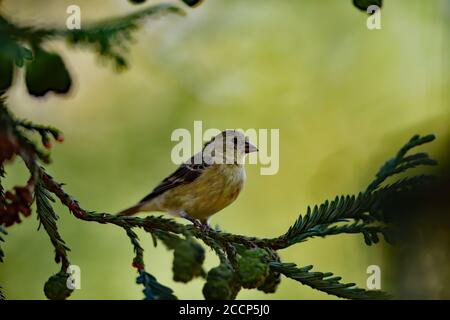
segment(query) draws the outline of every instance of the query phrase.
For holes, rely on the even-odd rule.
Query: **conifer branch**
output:
[[[367,245],[375,244],[379,242],[378,234],[383,235],[386,242],[391,243],[391,239],[388,233],[389,231],[388,227],[378,226],[371,226],[364,223],[355,222],[351,223],[342,225],[334,225],[330,226],[326,224],[322,225],[317,225],[309,230],[311,231],[302,233],[300,236],[296,237],[295,243],[299,243],[304,241],[308,238],[317,237],[324,237],[332,235],[343,234],[362,234]]]
[[[376,175],[376,177],[372,183],[365,190],[370,192],[375,190],[388,178],[412,168],[423,165],[435,165],[438,163],[429,157],[427,153],[418,153],[410,156],[406,156],[407,152],[416,147],[432,141],[435,139],[435,135],[429,135],[423,136],[415,135],[399,150],[396,156],[384,163]]]
[[[86,212],[63,189],[49,174],[42,170],[41,174],[47,189],[55,194],[70,210],[78,218],[88,221],[95,221],[103,224],[110,223],[124,228],[139,227],[150,233],[155,237],[163,241],[168,248],[173,249],[183,240],[175,235],[192,236],[200,239],[217,253],[222,264],[228,265],[233,270],[235,263],[231,263],[230,248],[239,245],[243,246],[250,250],[256,248],[269,248],[273,250],[282,249],[316,236],[322,237],[346,233],[361,233],[364,237],[365,243],[369,245],[379,242],[379,234],[383,235],[387,241],[391,243],[388,225],[388,220],[380,212],[380,204],[388,197],[422,184],[429,180],[431,176],[422,175],[404,179],[397,181],[392,184],[383,186],[379,182],[375,191],[367,191],[356,196],[341,196],[330,202],[326,201],[322,205],[307,209],[305,217],[300,216],[292,227],[284,234],[278,237],[262,239],[232,234],[215,230],[201,230],[192,225],[183,225],[162,216],[149,216],[144,218],[115,216],[105,213]],[[334,278],[329,278],[330,274],[314,273],[309,272],[309,268],[294,270],[292,265],[270,265],[273,270],[317,289],[340,297],[356,299],[366,299],[385,298],[389,296],[379,292],[374,293],[355,288],[350,284],[341,284]],[[430,164],[426,157],[417,157],[413,155],[409,157],[424,159],[423,165]],[[383,223],[378,226],[373,223]]]
[[[7,234],[6,230],[2,227],[0,225],[0,242],[4,242],[2,235],[7,235]],[[2,263],[4,262],[3,257],[4,259],[4,253],[0,245],[0,263]],[[2,287],[0,285],[0,300],[4,300],[5,298],[5,297],[2,291]],[[1,182],[0,184],[0,190],[1,188]]]
[[[3,201],[4,197],[4,192],[3,187],[1,182],[1,178],[4,177],[4,170],[2,165],[0,165],[0,209],[4,211],[4,205]],[[7,235],[7,233],[5,229],[0,225],[0,242],[4,242],[3,235]],[[0,245],[0,263],[3,263],[4,253]],[[0,285],[0,300],[4,300],[6,298],[5,297],[2,291],[2,287]],[[1,210],[0,213],[1,215]]]
[[[40,179],[36,186],[36,199],[38,206],[38,214],[51,238],[57,252],[65,252],[66,248],[55,230],[56,219],[50,205],[48,193],[43,193],[43,189],[56,195],[63,205],[67,206],[72,214],[79,219],[87,221],[93,221],[103,224],[112,224],[124,228],[133,245],[136,254],[133,264],[139,271],[138,283],[144,284],[144,292],[147,298],[164,297],[168,298],[173,296],[170,289],[159,284],[153,276],[145,272],[143,262],[143,249],[139,244],[138,239],[132,228],[139,227],[150,233],[156,238],[162,240],[168,248],[176,248],[179,243],[185,241],[177,235],[188,237],[195,237],[201,239],[217,253],[222,265],[228,265],[227,269],[233,269],[230,257],[230,247],[241,246],[248,249],[240,252],[251,252],[256,248],[269,248],[273,250],[278,250],[317,236],[325,236],[346,233],[362,233],[367,244],[377,243],[380,232],[386,237],[387,231],[387,226],[372,226],[374,222],[387,222],[382,215],[372,214],[378,210],[380,202],[388,196],[409,188],[426,180],[428,176],[418,176],[397,181],[393,184],[380,187],[382,181],[377,183],[377,188],[373,191],[367,191],[356,196],[341,196],[330,202],[326,201],[321,205],[308,210],[304,217],[300,216],[292,227],[284,234],[276,238],[266,239],[236,235],[212,229],[202,230],[192,225],[184,225],[162,216],[133,217],[119,216],[104,213],[88,212],[81,208],[78,202],[63,190],[62,185],[58,183],[41,167],[36,162],[38,157],[31,155],[24,159],[34,159],[34,164],[28,167],[36,171]],[[309,267],[299,269],[292,265],[269,263],[270,268],[275,272],[281,273],[302,283],[317,289],[339,297],[359,299],[388,297],[379,293],[368,293],[362,289],[353,288],[353,284],[342,284],[334,278],[329,278],[332,274],[311,273]],[[425,160],[423,164],[428,164],[427,157],[413,155],[409,158],[421,159]],[[241,259],[239,253],[233,252],[235,259]],[[34,148],[27,148],[26,144],[24,149],[28,152],[33,152]],[[354,223],[346,223],[352,219]],[[332,225],[337,223],[342,225]]]
[[[310,265],[305,267],[299,268],[294,263],[288,263],[270,262],[269,264],[270,268],[282,274],[287,277],[297,281],[312,288],[340,298],[359,300],[366,300],[387,299],[391,298],[388,294],[382,291],[374,290],[366,290],[361,288],[357,288],[354,283],[344,283],[340,282],[342,278],[338,276],[334,276],[333,273],[312,272],[311,269],[314,267]]]
[[[55,263],[61,263],[61,271],[65,271],[69,267],[70,263],[68,259],[67,252],[71,250],[66,246],[64,241],[61,237],[58,231],[57,227],[57,223],[58,217],[54,211],[51,204],[54,200],[51,196],[48,190],[44,187],[39,180],[35,188],[35,193],[36,209],[37,215],[39,222],[39,229],[42,225],[49,236],[55,250]]]
[[[221,265],[213,272],[237,273],[227,282],[234,293],[226,296],[233,298],[241,286],[252,288],[262,288],[272,293],[278,282],[276,274],[282,274],[318,290],[343,298],[360,299],[387,298],[384,293],[368,291],[356,288],[351,284],[339,283],[340,278],[334,278],[328,273],[310,272],[311,267],[298,268],[293,265],[280,262],[267,262],[267,253],[271,250],[279,250],[317,236],[322,237],[345,233],[362,233],[367,244],[378,243],[380,234],[388,238],[389,219],[383,215],[380,205],[384,200],[401,192],[422,184],[430,178],[429,176],[417,176],[400,180],[388,185],[381,186],[387,177],[415,166],[435,164],[426,154],[420,153],[406,156],[406,152],[416,146],[432,140],[434,136],[414,137],[400,150],[396,157],[386,163],[380,170],[375,179],[364,192],[354,196],[341,196],[330,202],[326,201],[321,206],[308,207],[305,216],[300,216],[284,235],[274,238],[259,238],[233,234],[212,229],[202,230],[193,225],[180,224],[171,219],[159,216],[137,217],[124,217],[105,213],[89,212],[81,208],[78,202],[65,192],[61,184],[52,178],[38,162],[41,158],[37,152],[38,147],[25,137],[23,133],[14,126],[21,126],[2,105],[0,109],[0,117],[8,130],[2,134],[9,139],[14,150],[9,151],[20,155],[29,168],[33,183],[39,221],[48,234],[55,249],[57,263],[62,261],[62,271],[70,264],[67,255],[68,249],[57,230],[57,217],[52,208],[50,192],[54,194],[69,210],[78,219],[106,224],[113,224],[124,229],[133,244],[135,255],[133,266],[137,268],[139,274],[137,282],[144,285],[144,293],[147,299],[161,298],[170,299],[176,298],[170,289],[158,283],[155,277],[145,271],[143,261],[143,249],[133,228],[142,228],[175,252],[180,245],[186,243],[188,248],[192,248],[194,258],[197,245],[188,243],[192,237],[200,239],[218,254]],[[198,271],[187,274],[180,279],[191,279],[196,275],[202,274],[200,265],[188,256],[177,255],[179,263],[187,263]],[[62,274],[52,277],[53,281],[67,278]],[[256,274],[242,273],[242,270],[255,270]],[[208,281],[215,281],[220,278],[210,276]],[[35,126],[43,131],[45,127]],[[206,292],[210,292],[211,282]]]
[[[160,17],[166,14],[173,13],[185,16],[185,12],[180,8],[171,4],[166,4],[163,3],[142,9],[133,13],[99,22],[95,24],[82,29],[84,34],[90,39],[95,39],[95,43],[111,36],[117,37],[121,32],[125,32],[131,29],[135,29],[146,17],[156,16]],[[73,30],[52,28],[39,28],[32,26],[19,26],[3,18],[1,26],[3,32],[9,34],[12,38],[26,40],[33,42],[40,42],[45,40],[64,39],[80,32],[78,29]]]
[[[139,275],[136,281],[139,284],[143,284],[144,288],[143,292],[145,296],[145,300],[177,300],[177,297],[173,294],[173,290],[161,284],[157,281],[155,277],[148,273],[143,269],[138,270]]]
[[[155,246],[160,240],[173,254],[174,281],[188,282],[196,277],[207,278],[203,291],[205,299],[234,299],[241,288],[253,288],[268,293],[275,292],[282,274],[312,288],[338,297],[350,299],[384,299],[389,297],[386,293],[361,289],[350,283],[343,283],[331,273],[311,272],[312,266],[299,268],[294,264],[282,262],[277,251],[316,237],[325,237],[340,234],[362,234],[366,245],[378,243],[381,235],[388,243],[393,241],[391,218],[386,215],[383,204],[407,191],[419,188],[432,181],[433,177],[428,175],[418,175],[388,182],[400,173],[408,172],[412,168],[437,164],[425,153],[407,154],[414,148],[434,140],[434,135],[413,137],[389,160],[380,169],[373,180],[364,191],[356,195],[339,196],[318,206],[307,207],[305,214],[300,216],[286,232],[274,238],[260,238],[234,234],[214,229],[202,229],[195,225],[178,223],[173,219],[161,216],[129,217],[85,210],[42,165],[50,162],[50,151],[52,139],[59,142],[63,141],[62,133],[56,128],[35,124],[30,121],[18,119],[7,108],[3,94],[11,85],[14,68],[26,66],[26,83],[29,93],[40,97],[48,92],[67,93],[71,85],[71,78],[62,58],[56,53],[46,51],[42,46],[45,41],[64,39],[70,44],[90,48],[101,56],[113,60],[118,70],[127,66],[124,56],[132,39],[132,34],[145,18],[169,14],[183,15],[184,11],[174,5],[162,4],[146,8],[126,16],[108,20],[77,30],[70,30],[17,25],[0,14],[0,61],[9,71],[0,77],[0,234],[6,234],[4,228],[21,222],[21,218],[31,215],[31,205],[36,200],[36,212],[39,224],[48,235],[55,251],[55,261],[61,264],[61,271],[50,277],[45,286],[45,294],[51,299],[65,299],[73,292],[66,287],[69,250],[57,229],[58,217],[53,208],[54,196],[65,206],[74,217],[83,221],[114,225],[123,229],[130,240],[134,250],[133,267],[137,269],[138,275],[136,282],[144,286],[145,299],[177,299],[172,290],[158,282],[155,277],[145,270],[144,251],[135,231],[138,227],[151,235]],[[30,177],[26,185],[5,191],[1,179],[4,175],[4,164],[15,160],[16,156],[21,158],[29,170]],[[203,269],[204,249],[195,239],[200,240],[219,257],[219,265],[206,274]],[[364,11],[372,3],[381,6],[382,0],[353,0],[354,5]],[[182,0],[191,7],[199,4],[201,0]],[[41,70],[51,70],[57,77],[43,76]],[[3,262],[3,252],[0,247],[0,262]],[[0,290],[0,299],[5,298]]]
[[[7,235],[7,234],[6,230],[2,227],[0,225],[0,242],[4,242],[3,236],[1,235]],[[0,245],[0,262],[5,262],[3,261],[4,255],[4,253]]]
[[[139,275],[136,280],[138,284],[142,284],[144,288],[143,292],[146,300],[160,300],[158,299],[168,300],[177,299],[173,294],[171,289],[159,283],[158,282],[155,277],[145,271],[144,258],[144,250],[141,246],[137,234],[133,231],[131,227],[124,227],[125,230],[133,246],[135,255],[132,265],[137,269]]]
[[[126,60],[123,55],[128,50],[128,46],[133,40],[132,34],[141,24],[146,18],[151,17],[157,18],[169,14],[185,15],[185,12],[180,8],[174,5],[162,3],[152,6],[124,16],[106,20],[89,26],[74,30],[51,28],[40,28],[29,26],[20,26],[0,16],[0,35],[7,37],[9,45],[16,54],[16,61],[18,61],[18,66],[22,66],[26,60],[32,59],[32,54],[30,49],[20,44],[21,42],[29,45],[33,47],[39,46],[45,41],[65,39],[69,45],[85,47],[92,49],[102,57],[112,60],[115,64],[117,70],[125,69],[127,65]]]
[[[138,269],[144,269],[144,258],[143,253],[144,255],[144,250],[141,246],[139,242],[139,239],[137,235],[132,229],[131,227],[124,227],[125,231],[131,242],[133,246],[135,255],[132,265]]]

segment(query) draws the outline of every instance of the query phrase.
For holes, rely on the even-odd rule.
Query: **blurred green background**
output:
[[[47,43],[46,48],[61,51],[76,84],[72,93],[65,97],[50,95],[41,100],[28,96],[21,74],[10,92],[8,102],[13,112],[36,122],[51,124],[63,130],[67,140],[53,149],[53,164],[47,168],[86,209],[113,213],[138,201],[175,168],[170,159],[172,131],[177,128],[193,129],[193,120],[202,120],[204,128],[280,128],[280,171],[274,176],[260,176],[258,165],[247,166],[248,183],[237,201],[212,218],[212,222],[228,232],[265,237],[275,236],[284,232],[309,205],[317,204],[336,195],[357,193],[365,187],[381,164],[414,134],[437,133],[438,140],[424,149],[439,159],[446,151],[443,138],[449,135],[449,93],[448,52],[449,2],[444,0],[406,0],[386,1],[382,14],[382,30],[369,31],[366,27],[367,15],[353,7],[350,1],[278,1],[206,0],[204,4],[188,12],[187,17],[169,16],[150,21],[139,31],[128,55],[131,68],[119,74],[88,50],[68,50],[62,42]],[[136,271],[131,267],[132,248],[123,230],[114,226],[79,221],[57,204],[60,232],[71,249],[70,261],[81,267],[81,289],[72,294],[72,299],[142,299],[141,287],[135,284]],[[38,223],[35,215],[10,228],[4,247],[6,259],[0,266],[0,282],[8,299],[44,299],[43,284],[59,267],[53,262],[53,249],[45,232],[36,232]],[[360,234],[311,240],[282,251],[281,259],[301,265],[313,264],[316,270],[333,272],[365,288],[367,266],[374,264],[381,266],[383,291],[392,289],[392,281],[382,272],[390,267],[386,245],[366,247]],[[82,24],[140,9],[126,1],[20,1],[6,0],[1,3],[3,12],[17,22],[64,27],[67,5],[78,4],[81,8]],[[201,299],[202,279],[197,279],[187,285],[172,282],[172,254],[160,245],[154,249],[150,235],[139,231],[148,269],[162,283],[171,286],[180,299]],[[259,291],[242,290],[238,299],[326,299],[331,297],[284,278],[276,294],[266,295]],[[27,172],[20,160],[7,167],[7,187],[25,184]],[[209,249],[205,266],[212,267],[219,263],[216,257]],[[147,1],[143,7],[158,2]]]

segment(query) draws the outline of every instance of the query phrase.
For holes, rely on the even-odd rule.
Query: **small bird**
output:
[[[242,189],[246,179],[244,164],[245,156],[258,150],[243,133],[235,130],[225,130],[213,138],[203,146],[202,150],[180,165],[176,171],[166,178],[149,194],[135,205],[118,213],[118,215],[127,216],[140,212],[160,211],[169,213],[171,215],[184,218],[199,226],[209,226],[209,220],[212,215],[226,207],[235,201]]]

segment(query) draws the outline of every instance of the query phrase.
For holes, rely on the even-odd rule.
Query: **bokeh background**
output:
[[[22,75],[16,77],[8,102],[14,113],[37,122],[51,124],[63,130],[67,140],[53,149],[53,164],[47,168],[86,209],[115,213],[141,198],[176,167],[170,160],[172,130],[178,128],[193,129],[193,120],[202,120],[204,128],[280,128],[280,171],[274,176],[260,176],[258,165],[248,166],[248,182],[238,201],[212,218],[212,223],[230,232],[263,237],[275,236],[284,232],[307,207],[338,195],[357,193],[367,185],[379,166],[414,134],[436,133],[438,140],[422,148],[439,160],[446,155],[449,132],[449,2],[444,0],[405,0],[385,1],[380,30],[369,31],[366,27],[367,15],[353,7],[350,1],[207,0],[196,9],[188,9],[187,17],[169,16],[147,22],[137,34],[128,56],[130,69],[116,74],[111,66],[86,49],[67,50],[63,42],[47,43],[46,48],[61,51],[76,84],[71,93],[65,97],[50,95],[40,100],[27,95]],[[135,284],[136,272],[131,266],[132,248],[122,229],[113,226],[79,221],[57,204],[60,231],[71,250],[71,263],[81,266],[82,288],[72,295],[72,299],[142,299],[141,287]],[[390,266],[392,256],[387,245],[365,246],[361,235],[345,235],[311,240],[282,251],[282,259],[302,265],[313,264],[316,270],[333,272],[365,288],[368,265],[380,265],[382,272],[382,290],[395,290]],[[10,228],[4,247],[6,259],[0,266],[0,283],[9,299],[44,299],[43,284],[59,267],[53,262],[53,249],[45,232],[37,232],[38,223],[35,215]],[[3,13],[20,23],[65,27],[66,7],[74,3],[81,7],[82,25],[140,9],[124,0],[79,1],[21,1],[5,0],[0,4]],[[150,235],[139,232],[148,269],[162,283],[172,287],[180,299],[201,299],[202,279],[187,284],[173,283],[171,270],[172,254],[160,245],[154,249]],[[258,291],[242,290],[238,299],[325,299],[333,298],[284,278],[276,294],[268,295]],[[21,162],[7,166],[7,187],[25,183],[28,173]],[[435,298],[444,297],[438,280],[430,289]],[[214,267],[219,261],[209,250],[205,266]],[[147,1],[143,7],[159,1]]]

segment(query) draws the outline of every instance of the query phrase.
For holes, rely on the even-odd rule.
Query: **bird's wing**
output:
[[[140,201],[140,203],[149,201],[158,196],[162,194],[168,190],[172,189],[180,185],[190,183],[194,181],[203,173],[206,168],[210,166],[206,163],[199,164],[195,164],[192,157],[191,160],[179,166],[179,168],[169,176],[164,179],[160,184],[156,186],[154,190]]]

